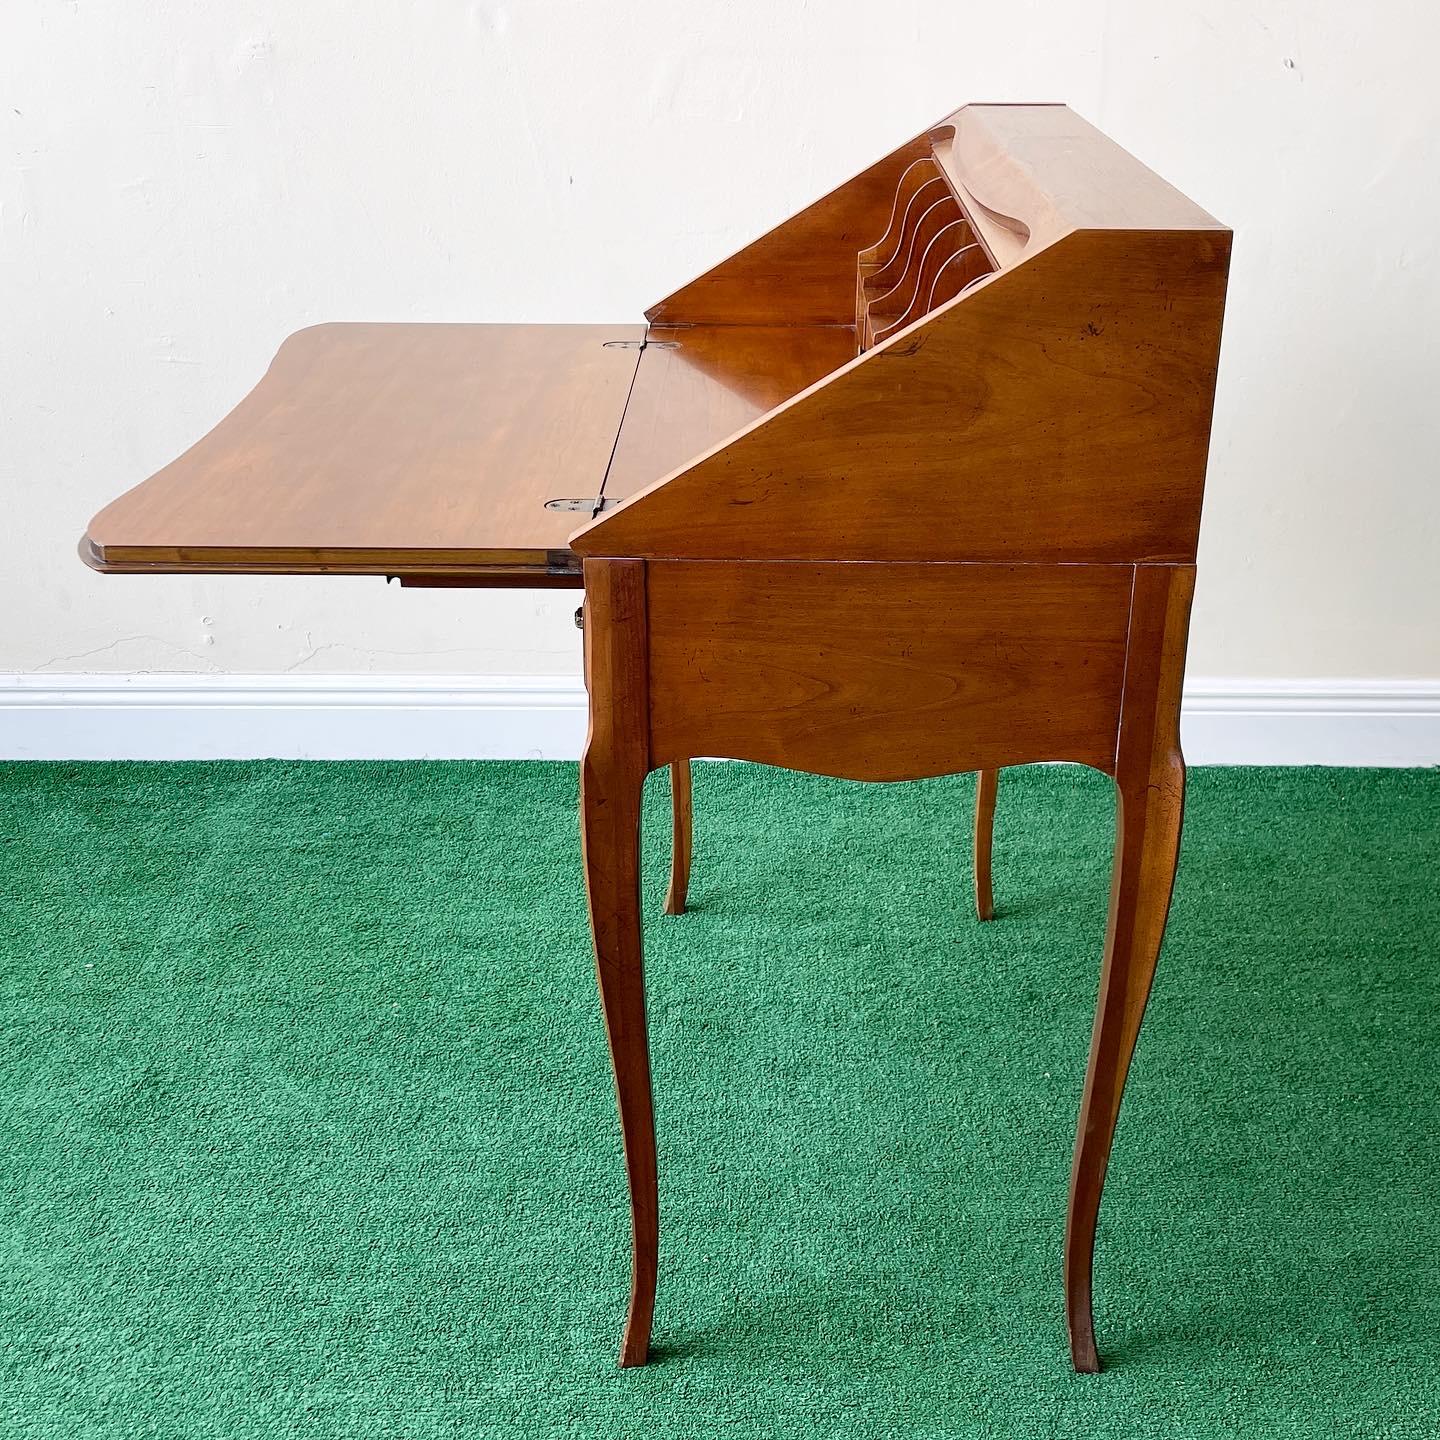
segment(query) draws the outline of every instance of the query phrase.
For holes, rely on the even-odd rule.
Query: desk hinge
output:
[[[558,498],[547,500],[543,505],[547,510],[567,512],[585,513],[597,515],[618,505],[619,501],[612,498],[586,497],[584,498]]]

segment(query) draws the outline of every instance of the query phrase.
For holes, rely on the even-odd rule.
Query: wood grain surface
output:
[[[982,769],[978,774],[973,839],[974,894],[977,918],[982,921],[994,919],[992,869],[993,834],[999,775],[998,769]]]
[[[1072,231],[1095,228],[1164,231],[1224,231],[1217,219],[1064,104],[971,104],[935,127],[934,156],[1001,266],[1010,265]]]
[[[857,254],[884,235],[900,176],[913,160],[930,155],[930,143],[923,134],[908,142],[648,309],[645,317],[656,325],[679,323],[853,325]]]
[[[639,846],[642,786],[649,766],[644,717],[648,703],[645,565],[634,560],[587,565],[586,681],[590,697],[590,727],[581,766],[581,838],[597,976],[617,1092],[631,1204],[632,1236],[632,1287],[621,1350],[622,1367],[646,1363],[655,1299],[658,1256],[657,1160],[646,1020]]]
[[[604,488],[606,499],[619,500],[655,482],[734,434],[762,415],[846,363],[854,353],[853,330],[837,326],[700,326],[686,327],[651,326]]]
[[[685,913],[693,849],[693,794],[691,768],[688,759],[671,763],[670,770],[672,798],[672,847],[670,875],[663,912],[673,916]]]
[[[1185,770],[1179,735],[1181,693],[1195,572],[1193,567],[1138,567],[1136,574],[1125,685],[1114,771],[1117,800],[1117,830],[1109,913],[1088,1067],[1080,1107],[1072,1171],[1064,1256],[1066,1309],[1074,1369],[1093,1373],[1100,1368],[1091,1302],[1094,1247],[1099,1206],[1124,1089],[1162,945],[1177,868],[1185,791]]]
[[[1039,760],[1071,760],[1109,770],[1113,760],[1132,578],[1131,567],[995,566],[957,564],[727,563],[655,561],[647,569],[652,765],[698,756],[726,756],[852,779],[897,780]]]
[[[639,326],[563,326],[334,324],[303,330],[286,341],[260,384],[217,427],[176,461],[102,510],[90,524],[86,557],[96,568],[299,573],[429,573],[575,569],[565,538],[583,516],[545,509],[547,499],[599,495],[639,357]]]
[[[580,554],[679,557],[1111,562],[1188,562],[1196,551],[1228,260],[1228,236],[1222,233],[1079,232],[931,313],[668,479],[635,495],[570,538]]]

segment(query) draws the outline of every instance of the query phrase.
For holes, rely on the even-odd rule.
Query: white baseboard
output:
[[[1194,677],[1186,682],[1182,713],[1182,746],[1190,764],[1307,765],[1404,767],[1440,765],[1440,680],[1234,680]]]
[[[0,674],[0,758],[64,760],[483,758],[577,759],[587,725],[583,686],[573,677],[514,677],[156,675],[108,676]],[[1232,680],[1196,678],[1187,685],[1182,730],[1186,755],[1191,764],[1285,764],[1420,766],[1440,764],[1440,681]]]
[[[586,698],[582,683],[575,677],[322,676],[205,674],[112,676],[0,675],[0,758],[145,760],[289,758],[306,759],[577,759],[586,732]]]

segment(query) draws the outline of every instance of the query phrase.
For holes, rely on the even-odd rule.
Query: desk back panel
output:
[[[912,140],[646,311],[651,324],[852,325],[854,320],[855,255],[877,240],[885,230],[899,179],[912,161],[931,154],[931,142],[924,134]]]

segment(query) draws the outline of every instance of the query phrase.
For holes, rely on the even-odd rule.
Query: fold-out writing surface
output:
[[[846,326],[753,326],[701,325],[679,327],[651,326],[603,493],[608,501],[623,499],[668,475],[849,361],[855,352],[854,330]]]
[[[104,570],[282,573],[551,573],[574,568],[565,539],[583,516],[544,508],[547,499],[598,495],[613,451],[645,333],[641,326],[406,324],[332,324],[301,331],[284,343],[261,382],[219,425],[181,457],[98,514],[81,546],[87,562]]]

